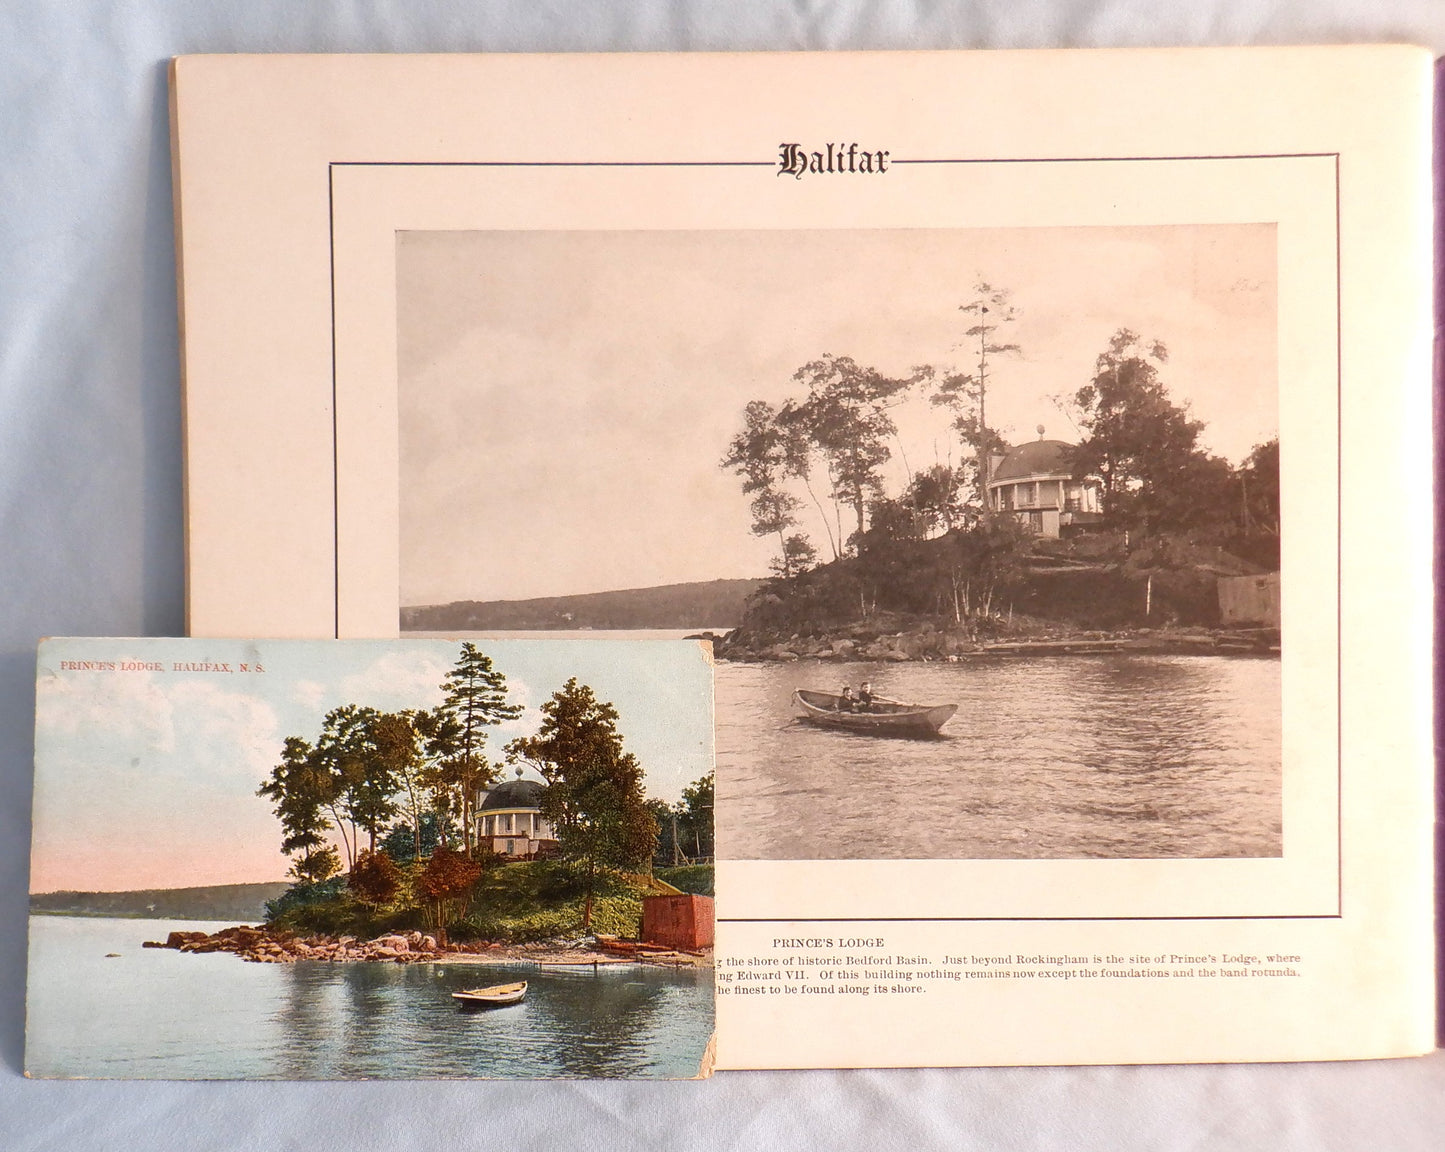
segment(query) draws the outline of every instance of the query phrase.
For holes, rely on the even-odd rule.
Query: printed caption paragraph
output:
[[[1204,980],[1288,979],[1301,977],[1302,956],[1293,953],[1199,952],[1103,952],[1029,951],[981,955],[963,951],[933,954],[890,951],[886,938],[780,938],[773,941],[770,954],[721,957],[717,973],[719,996],[799,995],[912,996],[925,994],[938,987],[977,981],[1015,980],[1042,981],[1187,979]]]

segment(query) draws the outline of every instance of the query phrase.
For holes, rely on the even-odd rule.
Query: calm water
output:
[[[31,1075],[99,1078],[298,1079],[496,1077],[693,1077],[713,1026],[712,970],[617,966],[596,972],[471,965],[352,963],[248,964],[228,954],[189,954],[139,947],[177,928],[215,930],[219,925],[138,920],[31,916],[26,1065]],[[521,1005],[476,1012],[461,1012],[450,998],[451,990],[528,979],[528,996]]]
[[[723,859],[1033,858],[1278,856],[1281,852],[1280,662],[1276,659],[1186,656],[1107,656],[1007,658],[964,664],[727,664],[717,668],[718,846]],[[867,679],[880,695],[921,703],[958,703],[959,709],[936,740],[889,739],[824,729],[793,720],[792,691],[799,686],[832,690]]]

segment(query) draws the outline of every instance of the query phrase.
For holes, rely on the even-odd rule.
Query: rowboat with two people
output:
[[[929,705],[912,704],[871,695],[865,704],[845,693],[837,694],[798,688],[793,695],[794,701],[803,709],[803,718],[820,726],[833,727],[866,734],[908,736],[934,736],[956,711],[957,704]]]
[[[526,981],[454,992],[451,996],[458,1001],[461,1007],[496,1007],[518,1003],[524,998],[528,985]]]

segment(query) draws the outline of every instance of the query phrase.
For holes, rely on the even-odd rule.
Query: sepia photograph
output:
[[[111,640],[47,640],[39,654],[25,1068],[34,1077],[161,1079],[689,1078],[708,1074],[714,1024],[711,661],[698,643]]]
[[[697,231],[401,231],[396,234],[401,632],[417,636],[710,638],[716,655],[718,854],[725,860],[1161,859],[1268,858],[1283,855],[1277,234],[1270,222],[1033,228]]]

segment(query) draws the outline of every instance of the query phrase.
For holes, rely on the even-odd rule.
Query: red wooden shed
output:
[[[644,896],[641,940],[676,949],[693,951],[712,947],[714,942],[714,901],[711,897],[689,894]]]

